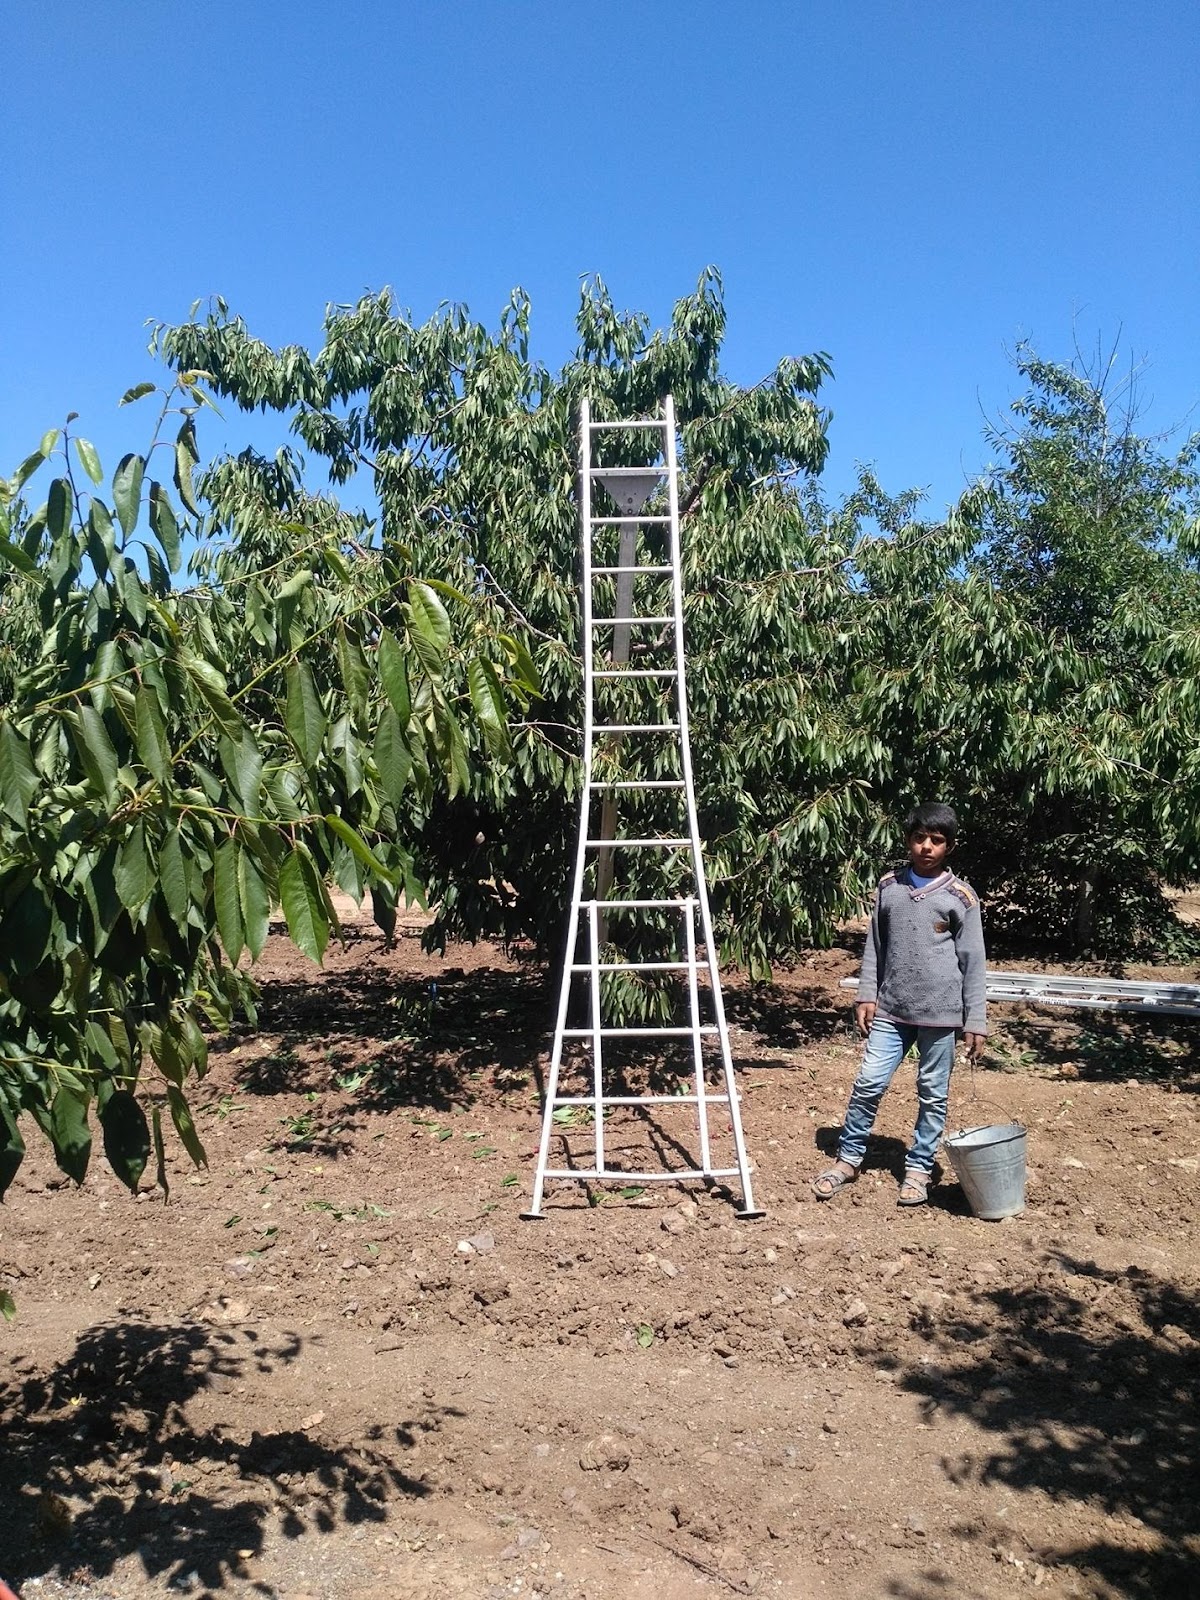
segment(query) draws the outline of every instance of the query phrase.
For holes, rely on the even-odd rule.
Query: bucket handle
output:
[[[1000,1112],[1006,1123],[1016,1123],[1017,1120],[1006,1107],[978,1093],[975,1058],[968,1055],[968,1063],[970,1074],[970,1104],[973,1109],[976,1105],[989,1108],[994,1111]]]

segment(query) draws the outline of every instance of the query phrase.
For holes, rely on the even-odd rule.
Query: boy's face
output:
[[[944,833],[919,827],[908,834],[907,841],[910,862],[918,874],[924,877],[936,876],[944,870],[946,861],[952,847]]]

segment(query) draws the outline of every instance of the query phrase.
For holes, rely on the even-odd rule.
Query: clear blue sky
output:
[[[111,469],[120,450],[140,446],[143,415],[114,409],[124,387],[155,372],[145,353],[145,319],[183,320],[193,299],[220,292],[265,340],[317,343],[324,306],[388,284],[418,318],[455,299],[491,326],[514,283],[533,297],[535,355],[554,366],[570,351],[580,275],[599,271],[620,304],[663,319],[709,261],[724,271],[729,317],[726,372],[753,382],[783,355],[825,349],[835,364],[830,492],[850,486],[856,460],[874,461],[887,488],[925,486],[939,511],[986,461],[980,410],[996,416],[1016,391],[1005,350],[1026,336],[1049,358],[1122,335],[1125,358],[1146,358],[1144,427],[1200,426],[1200,9],[1193,0],[845,0],[837,7],[806,0],[622,0],[371,0],[340,6],[302,1],[45,0],[7,10],[0,32],[5,68],[0,121],[0,202],[5,220],[0,328],[0,471],[10,472],[46,429],[74,408]],[[220,427],[202,425],[205,455],[223,440]]]

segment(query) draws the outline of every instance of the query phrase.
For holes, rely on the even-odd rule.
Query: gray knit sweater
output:
[[[986,960],[978,898],[968,884],[948,871],[923,888],[913,888],[908,866],[886,874],[878,885],[859,980],[858,1001],[876,1001],[878,1015],[887,1020],[928,1027],[954,1027],[986,1034]]]

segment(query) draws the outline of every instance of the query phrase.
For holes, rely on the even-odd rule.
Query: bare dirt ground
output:
[[[843,1600],[977,1600],[1008,1595],[1190,1597],[1200,1594],[1200,1484],[1198,1480],[1200,1061],[1195,1023],[994,1008],[995,1035],[977,1091],[1029,1126],[1029,1209],[1004,1225],[974,1220],[948,1173],[923,1211],[896,1209],[896,1177],[913,1108],[911,1074],[896,1080],[859,1184],[824,1206],[806,1188],[832,1148],[858,1055],[839,978],[857,970],[852,940],[761,987],[730,979],[727,999],[763,1221],[738,1224],[729,1195],[661,1185],[628,1194],[555,1187],[546,1222],[526,1223],[553,994],[540,969],[485,946],[423,956],[415,925],[391,949],[361,924],[318,974],[278,938],[267,952],[261,1027],[220,1042],[194,1101],[211,1168],[172,1162],[172,1198],[126,1195],[99,1159],[78,1192],[33,1148],[0,1216],[0,1280],[18,1298],[18,1320],[0,1333],[0,1571],[23,1599],[140,1600],[179,1593],[233,1600],[399,1600],[436,1595],[604,1600],[753,1594]],[[959,1069],[951,1121],[997,1120],[973,1107],[968,1073]],[[613,1125],[610,1147],[630,1146],[655,1134]],[[1194,969],[1126,971],[1195,981]]]

